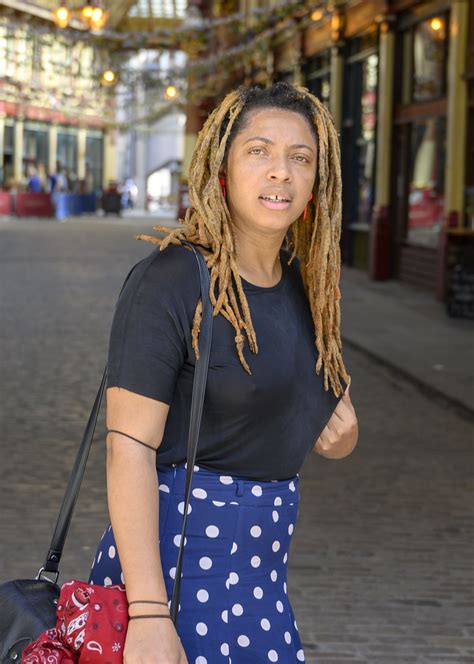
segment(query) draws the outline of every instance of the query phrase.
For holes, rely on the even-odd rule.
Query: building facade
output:
[[[275,48],[274,80],[284,78],[303,83],[331,109],[340,136],[343,183],[343,228],[341,250],[345,263],[367,271],[374,280],[394,278],[428,290],[441,299],[445,298],[451,257],[471,246],[474,238],[474,161],[472,151],[474,126],[474,3],[463,0],[437,0],[426,2],[407,0],[355,0],[327,3],[313,12],[313,25],[304,30],[300,44],[300,58],[295,57],[299,40],[293,40],[293,48]],[[298,59],[300,67],[291,66]]]
[[[63,36],[44,21],[25,21],[21,15],[0,15],[0,188],[7,190],[24,188],[30,173],[34,170],[46,181],[48,174],[64,173],[69,191],[97,190],[115,177],[115,132],[108,129],[111,111],[110,94],[101,84],[101,76],[108,63],[108,51],[82,38],[76,40]]]

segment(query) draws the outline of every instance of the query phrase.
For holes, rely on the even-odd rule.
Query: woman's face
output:
[[[229,149],[225,173],[228,207],[234,224],[243,230],[272,234],[276,232],[284,235],[289,227],[302,213],[311,195],[316,175],[317,147],[315,138],[306,119],[297,112],[271,108],[265,108],[249,112],[243,127],[235,137]]]

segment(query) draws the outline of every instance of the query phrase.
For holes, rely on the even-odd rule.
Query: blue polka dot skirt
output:
[[[305,658],[287,589],[287,573],[289,549],[298,514],[299,492],[299,474],[290,480],[262,482],[225,475],[195,465],[185,543],[177,630],[190,664],[262,664],[267,661],[288,664],[304,662]],[[160,553],[169,603],[171,599],[184,507],[186,463],[170,466],[158,465]],[[112,529],[109,524],[102,537],[92,567],[89,582],[102,585],[124,583]]]

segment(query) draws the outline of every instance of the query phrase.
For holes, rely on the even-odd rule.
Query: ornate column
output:
[[[86,142],[87,130],[85,126],[80,126],[78,132],[78,151],[77,172],[77,176],[79,181],[84,180],[86,175]]]
[[[57,123],[51,123],[49,127],[49,133],[48,137],[49,145],[49,158],[48,169],[50,174],[56,173],[57,155]]]
[[[107,129],[104,133],[104,159],[103,182],[103,187],[106,189],[110,181],[116,181],[116,130],[112,129]]]
[[[330,20],[332,46],[331,51],[330,76],[330,88],[329,109],[333,117],[337,131],[340,132],[342,125],[342,104],[343,90],[344,68],[344,60],[342,51],[344,34],[344,2],[340,0],[336,0],[333,4],[333,13]]]
[[[15,122],[14,137],[14,179],[16,183],[20,183],[23,179],[22,166],[23,158],[24,136],[24,120],[22,115],[18,115]]]

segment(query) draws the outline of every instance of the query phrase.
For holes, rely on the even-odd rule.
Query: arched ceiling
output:
[[[113,30],[124,30],[129,31],[138,30],[142,31],[151,30],[161,27],[177,26],[184,17],[187,4],[186,0],[105,0],[104,4],[109,13],[109,19],[106,27]],[[60,0],[0,0],[0,6],[22,13],[43,19],[50,20],[52,11],[60,4]],[[78,9],[85,3],[80,0],[66,0],[66,6],[73,10]],[[80,27],[80,23],[76,23],[70,27]]]

